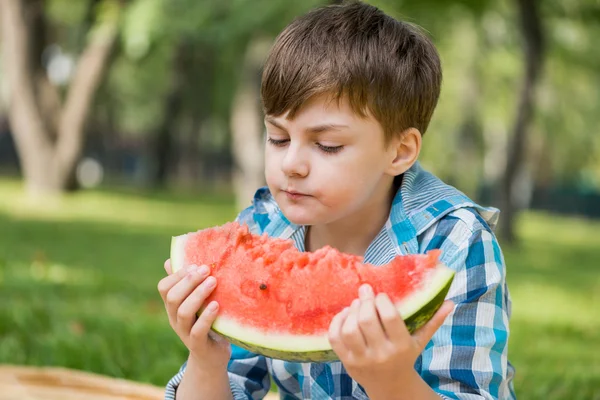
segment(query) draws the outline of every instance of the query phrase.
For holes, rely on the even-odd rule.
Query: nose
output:
[[[283,159],[281,168],[284,174],[289,177],[306,177],[308,174],[310,169],[308,160],[302,155],[302,149],[298,146],[293,145],[295,144],[290,144],[286,150],[286,153]]]

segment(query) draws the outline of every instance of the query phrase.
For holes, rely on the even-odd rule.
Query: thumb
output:
[[[214,341],[217,344],[223,346],[227,346],[230,344],[228,340],[224,337],[211,329],[208,333],[208,335],[209,339]]]
[[[415,340],[416,340],[421,350],[422,351],[435,333],[444,322],[447,316],[454,310],[455,304],[451,301],[445,301],[442,305],[430,320],[426,324],[412,334]]]

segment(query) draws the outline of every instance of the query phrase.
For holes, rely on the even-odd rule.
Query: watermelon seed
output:
[[[266,290],[267,289],[267,285],[265,283],[261,283],[259,287],[261,291],[262,290]]]

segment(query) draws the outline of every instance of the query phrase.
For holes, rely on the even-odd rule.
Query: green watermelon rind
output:
[[[327,334],[314,337],[310,337],[295,335],[266,334],[251,327],[245,327],[230,318],[219,316],[213,324],[212,330],[218,334],[228,339],[231,343],[256,354],[272,358],[293,362],[321,362],[338,361],[338,357],[332,349],[327,338]],[[442,305],[447,295],[455,275],[454,271],[440,263],[432,272],[429,281],[424,284],[425,290],[419,292],[416,299],[409,299],[395,305],[399,312],[403,317],[408,330],[412,333],[429,321]],[[171,245],[171,265],[174,272],[185,266],[184,262],[186,235],[173,237]],[[199,310],[199,314],[203,311]]]
[[[339,357],[331,348],[314,350],[310,349],[304,350],[300,350],[278,349],[254,343],[249,340],[243,341],[238,338],[244,334],[236,334],[235,337],[222,329],[219,329],[220,321],[214,321],[213,330],[222,336],[226,338],[232,343],[253,353],[276,359],[292,362],[325,362],[338,361]],[[426,304],[409,317],[404,320],[409,332],[413,333],[428,322],[439,309],[444,302],[453,280],[454,274],[452,273],[450,278],[439,293]],[[301,341],[301,339],[296,339],[296,341]],[[301,345],[296,346],[301,348]]]

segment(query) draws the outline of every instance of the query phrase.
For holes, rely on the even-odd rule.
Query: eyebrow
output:
[[[322,124],[309,127],[304,130],[310,133],[319,133],[331,130],[339,130],[345,128],[349,128],[349,125],[339,124]],[[264,121],[268,122],[278,128],[284,130],[286,130],[282,125],[273,118],[267,116]]]

